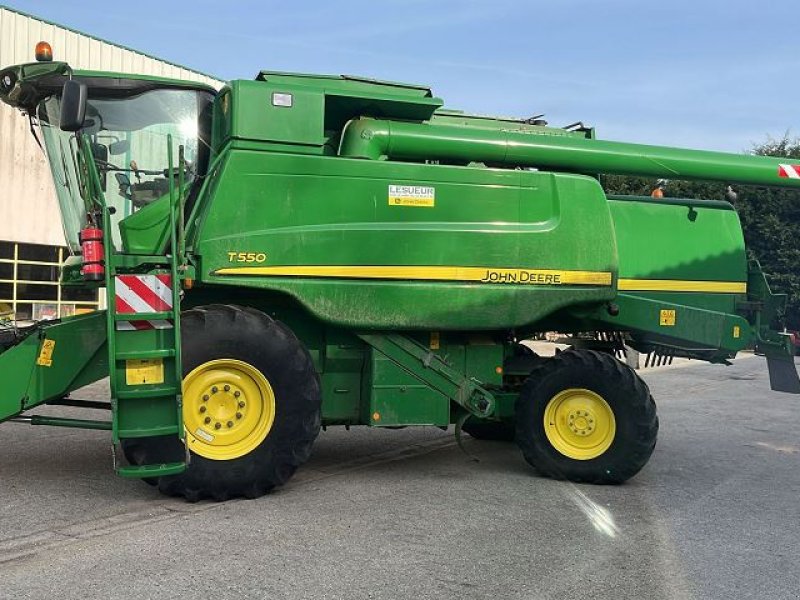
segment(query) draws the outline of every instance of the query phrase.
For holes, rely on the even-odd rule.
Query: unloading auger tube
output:
[[[800,188],[800,180],[793,166],[775,158],[627,143],[527,131],[486,129],[428,122],[420,123],[360,118],[349,121],[344,130],[339,150],[341,156],[366,159],[433,160],[475,162],[565,170],[581,173],[601,173],[692,180],[709,180],[733,183]]]

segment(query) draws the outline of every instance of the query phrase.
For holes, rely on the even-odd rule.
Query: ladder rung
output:
[[[170,255],[136,255],[114,254],[112,260],[114,266],[130,267],[133,265],[137,265],[146,264],[153,265],[154,268],[159,268],[159,265],[164,265],[167,270],[170,264]],[[114,274],[117,274],[116,269]]]
[[[159,358],[169,358],[175,356],[175,349],[160,349],[158,350],[144,350],[120,352],[116,352],[116,360],[139,360]]]
[[[127,478],[144,478],[164,476],[179,474],[185,471],[187,465],[183,462],[177,462],[175,463],[169,463],[148,465],[130,466],[125,466],[117,468],[117,473],[121,476]]]
[[[175,396],[181,392],[178,388],[171,386],[164,386],[160,387],[151,387],[143,389],[138,389],[132,388],[121,390],[117,390],[116,395],[118,399],[127,399],[150,398],[164,396]]]
[[[168,435],[172,434],[177,435],[179,432],[179,427],[173,423],[169,425],[162,425],[149,427],[145,427],[133,429],[119,429],[116,436],[120,439],[124,439],[148,437]]]
[[[153,320],[159,320],[174,319],[174,312],[166,311],[164,312],[140,313],[122,314],[116,313],[114,316],[115,321],[130,321]]]

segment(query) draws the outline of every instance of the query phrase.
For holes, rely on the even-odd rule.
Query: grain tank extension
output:
[[[723,364],[747,347],[767,356],[773,390],[800,393],[790,340],[780,333],[785,297],[771,293],[758,263],[747,259],[741,227],[734,207],[723,201],[606,196],[597,174],[612,173],[790,187],[800,185],[777,159],[601,141],[589,127],[561,129],[522,120],[478,116],[447,110],[427,87],[357,78],[262,72],[252,81],[233,80],[219,92],[193,82],[72,69],[65,63],[44,61],[0,69],[0,98],[32,119],[50,162],[71,257],[62,271],[62,285],[102,289],[109,310],[27,326],[0,328],[0,372],[7,383],[0,394],[0,420],[110,430],[119,475],[147,480],[168,494],[197,498],[256,497],[285,482],[307,458],[321,426],[399,427],[417,425],[461,428],[477,438],[515,439],[525,459],[542,474],[577,481],[620,484],[644,467],[656,443],[658,420],[647,385],[614,355],[625,345],[664,361],[677,356]],[[549,330],[563,333],[574,347],[551,358],[537,356],[523,342]],[[46,403],[107,410],[108,419],[67,419],[28,412]],[[72,391],[106,376],[111,380],[111,403],[96,403],[69,396]]]

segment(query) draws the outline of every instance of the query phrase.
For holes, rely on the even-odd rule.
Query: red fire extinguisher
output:
[[[81,272],[85,280],[90,281],[99,281],[104,279],[104,257],[103,234],[102,230],[90,225],[80,231],[80,241],[82,249],[82,258],[83,264]]]

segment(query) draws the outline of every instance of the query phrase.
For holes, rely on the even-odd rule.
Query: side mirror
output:
[[[68,131],[75,132],[82,128],[85,119],[88,94],[88,89],[86,84],[78,82],[74,80],[67,80],[63,87],[61,101],[60,128],[64,131]]]

